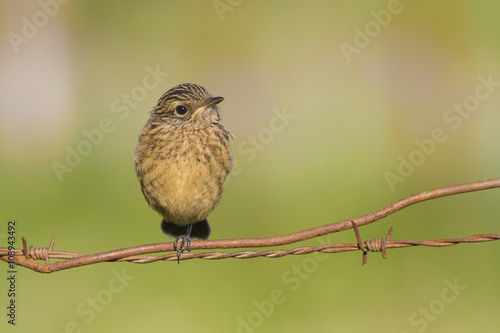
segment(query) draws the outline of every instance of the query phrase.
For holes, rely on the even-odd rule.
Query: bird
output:
[[[190,251],[191,239],[208,239],[211,231],[207,218],[221,199],[226,178],[232,169],[233,161],[229,138],[234,136],[221,124],[217,105],[225,99],[221,97],[212,97],[204,87],[191,83],[184,83],[171,88],[161,96],[140,133],[134,156],[136,173],[145,199],[149,206],[162,216],[161,227],[163,233],[175,239],[174,248],[177,252],[178,263],[185,248]]]

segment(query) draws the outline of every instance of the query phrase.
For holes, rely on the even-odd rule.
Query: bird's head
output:
[[[172,88],[165,93],[159,100],[157,105],[151,113],[161,120],[172,126],[183,126],[183,127],[196,130],[205,128],[209,126],[213,123],[217,123],[220,119],[216,105],[223,101],[224,97],[212,97],[206,89],[199,85],[188,83],[183,83]]]

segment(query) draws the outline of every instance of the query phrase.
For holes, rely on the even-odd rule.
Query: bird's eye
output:
[[[188,110],[187,108],[181,105],[178,105],[175,110],[176,110],[176,113],[181,116],[186,114]]]

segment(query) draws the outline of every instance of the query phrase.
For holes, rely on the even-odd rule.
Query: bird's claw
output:
[[[180,265],[180,258],[185,248],[189,253],[191,250],[191,241],[190,236],[186,234],[187,235],[185,235],[181,237],[177,237],[173,244],[174,248],[177,252],[178,265],[179,263]],[[182,241],[180,245],[179,247],[178,244],[181,239]]]

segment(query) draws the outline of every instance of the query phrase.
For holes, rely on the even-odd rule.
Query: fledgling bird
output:
[[[219,123],[220,117],[216,105],[223,101],[224,97],[212,97],[205,88],[195,84],[183,83],[170,89],[160,98],[149,119],[140,132],[134,158],[136,166],[136,171],[144,197],[149,205],[163,217],[161,228],[165,234],[176,239],[174,243],[179,259],[185,247],[190,251],[190,239],[208,239],[211,230],[206,218],[221,200],[225,180],[232,167],[232,154],[228,137],[233,135]],[[177,243],[182,239],[180,247]]]

